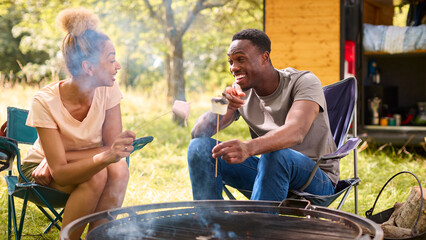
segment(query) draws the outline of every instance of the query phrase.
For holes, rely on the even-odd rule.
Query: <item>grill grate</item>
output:
[[[184,202],[144,205],[97,213],[85,217],[65,227],[62,238],[67,239],[67,234],[78,227],[103,218],[111,220],[87,233],[86,239],[194,239],[198,240],[217,239],[313,239],[382,239],[383,233],[380,228],[370,221],[341,211],[326,209],[322,211],[320,207],[306,206],[306,208],[286,206],[278,206],[279,202],[249,201],[195,201],[191,202]]]
[[[160,217],[148,220],[136,218],[118,220],[118,222],[113,221],[103,225],[89,233],[86,239],[234,239],[284,239],[329,239],[355,239],[359,237],[359,232],[341,223],[322,219],[311,219],[270,214],[248,213],[215,213],[179,215],[175,215],[170,217]]]

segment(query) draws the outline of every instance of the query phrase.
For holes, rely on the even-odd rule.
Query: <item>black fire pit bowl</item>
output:
[[[94,221],[105,219],[109,220],[87,234],[86,239],[186,239],[206,240],[211,239],[313,239],[317,240],[322,239],[332,240],[337,239],[383,239],[383,232],[379,226],[372,221],[346,212],[310,205],[308,201],[292,200],[286,200],[282,202],[258,201],[241,201],[207,200],[205,201],[177,202],[153,204],[122,208],[93,214],[76,220],[64,228],[61,237],[63,239],[68,239],[69,234],[78,228]]]

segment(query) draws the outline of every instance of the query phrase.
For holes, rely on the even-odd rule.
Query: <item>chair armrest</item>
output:
[[[334,152],[333,153],[322,156],[319,161],[325,159],[325,160],[330,159],[339,159],[344,157],[348,155],[352,150],[356,149],[356,148],[362,140],[358,138],[350,138],[338,149]]]
[[[13,139],[9,138],[0,136],[0,171],[6,170],[10,171],[12,170],[13,162],[15,157],[19,151],[17,148],[17,144],[19,144]]]
[[[304,190],[308,187],[312,180],[319,166],[323,160],[335,159],[339,159],[344,157],[346,156],[353,150],[358,146],[361,141],[361,139],[357,138],[350,138],[338,149],[334,152],[320,157],[317,161],[307,181],[299,190],[299,191],[303,191]]]

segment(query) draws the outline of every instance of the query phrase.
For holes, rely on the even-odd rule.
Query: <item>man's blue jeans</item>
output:
[[[298,189],[305,184],[315,164],[315,162],[303,154],[290,149],[286,149],[275,151],[270,153],[262,154],[260,158],[255,156],[249,158],[239,164],[228,164],[220,158],[218,158],[218,168],[217,177],[215,180],[215,160],[212,156],[212,148],[216,145],[216,140],[209,138],[195,138],[190,143],[188,149],[188,156],[189,172],[192,186],[193,200],[216,199],[223,199],[222,194],[222,181],[235,188],[252,191],[251,200],[262,200],[281,201],[286,198],[289,190]],[[334,193],[334,187],[331,181],[323,171],[318,169],[312,182],[305,190],[310,193],[318,195],[329,195]]]

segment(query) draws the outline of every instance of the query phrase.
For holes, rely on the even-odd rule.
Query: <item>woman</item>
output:
[[[122,67],[115,59],[115,49],[110,39],[103,33],[95,29],[98,22],[97,16],[85,9],[68,9],[61,12],[57,18],[67,33],[62,43],[62,51],[70,77],[65,80],[49,84],[36,94],[33,99],[26,125],[36,127],[39,137],[23,162],[23,169],[27,178],[40,184],[49,186],[71,194],[66,205],[62,223],[63,227],[78,218],[96,212],[121,207],[124,198],[129,176],[127,164],[123,158],[128,156],[133,149],[132,143],[135,138],[135,133],[128,131],[122,132],[120,101],[122,97],[115,78],[117,71]],[[83,227],[71,237],[77,239],[82,235]],[[89,225],[89,231],[101,223],[97,222]]]

